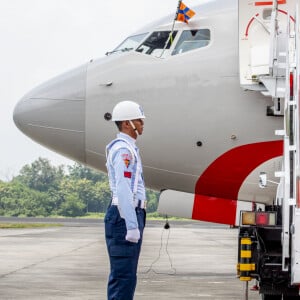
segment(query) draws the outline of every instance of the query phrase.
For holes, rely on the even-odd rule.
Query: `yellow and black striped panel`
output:
[[[251,249],[252,243],[251,238],[247,237],[243,238],[241,238],[240,243],[240,259],[238,269],[239,269],[240,279],[242,281],[249,281],[252,279],[250,275],[250,272],[255,270],[255,264],[251,263],[252,253]]]

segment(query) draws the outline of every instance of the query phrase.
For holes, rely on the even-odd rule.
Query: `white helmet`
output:
[[[140,105],[132,101],[124,101],[117,103],[113,110],[112,115],[112,121],[121,121],[139,119],[144,119],[145,117],[144,113]]]

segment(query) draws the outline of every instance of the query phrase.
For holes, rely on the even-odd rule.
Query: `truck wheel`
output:
[[[282,295],[276,295],[262,294],[261,297],[262,295],[262,300],[280,300],[282,299]]]

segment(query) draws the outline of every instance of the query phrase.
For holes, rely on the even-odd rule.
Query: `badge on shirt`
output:
[[[127,168],[129,167],[131,159],[132,159],[130,154],[122,154],[122,158]]]

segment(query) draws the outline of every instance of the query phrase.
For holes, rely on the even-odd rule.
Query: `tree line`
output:
[[[43,158],[39,158],[31,164],[26,165],[20,170],[19,174],[7,182],[0,181],[0,216],[25,216],[29,217],[44,216],[59,216],[74,217],[87,215],[91,213],[101,213],[105,212],[111,200],[108,178],[106,174],[77,163],[71,166],[53,166],[48,159]],[[146,191],[148,201],[147,212],[155,212],[157,208],[158,198],[158,193],[151,190]]]

